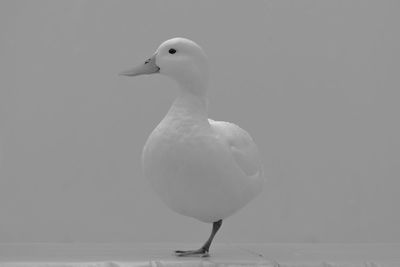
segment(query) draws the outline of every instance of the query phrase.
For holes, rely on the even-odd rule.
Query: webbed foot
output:
[[[199,248],[201,249],[193,250],[189,250],[185,251],[181,250],[176,250],[175,253],[177,256],[182,257],[209,257],[209,255],[208,251],[204,248]]]

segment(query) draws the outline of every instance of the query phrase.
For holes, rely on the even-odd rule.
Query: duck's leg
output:
[[[191,250],[185,251],[179,250],[175,251],[176,255],[179,256],[193,256],[208,257],[209,255],[209,249],[215,235],[221,226],[222,224],[222,220],[220,220],[213,223],[212,231],[210,236],[208,239],[200,249],[195,250]]]

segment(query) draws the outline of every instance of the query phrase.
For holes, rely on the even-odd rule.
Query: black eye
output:
[[[169,53],[171,54],[175,54],[177,52],[176,49],[171,48],[170,50],[169,48]]]

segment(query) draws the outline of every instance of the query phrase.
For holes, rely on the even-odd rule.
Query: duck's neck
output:
[[[180,84],[180,88],[179,93],[177,97],[173,103],[169,112],[171,114],[178,115],[185,118],[189,119],[193,119],[207,121],[208,117],[207,110],[208,112],[208,105],[207,92],[203,84],[190,84],[192,85],[184,84]]]

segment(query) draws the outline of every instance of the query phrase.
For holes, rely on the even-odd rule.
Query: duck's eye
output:
[[[172,48],[170,49],[169,50],[170,55],[171,54],[175,54],[177,52],[176,49]]]

